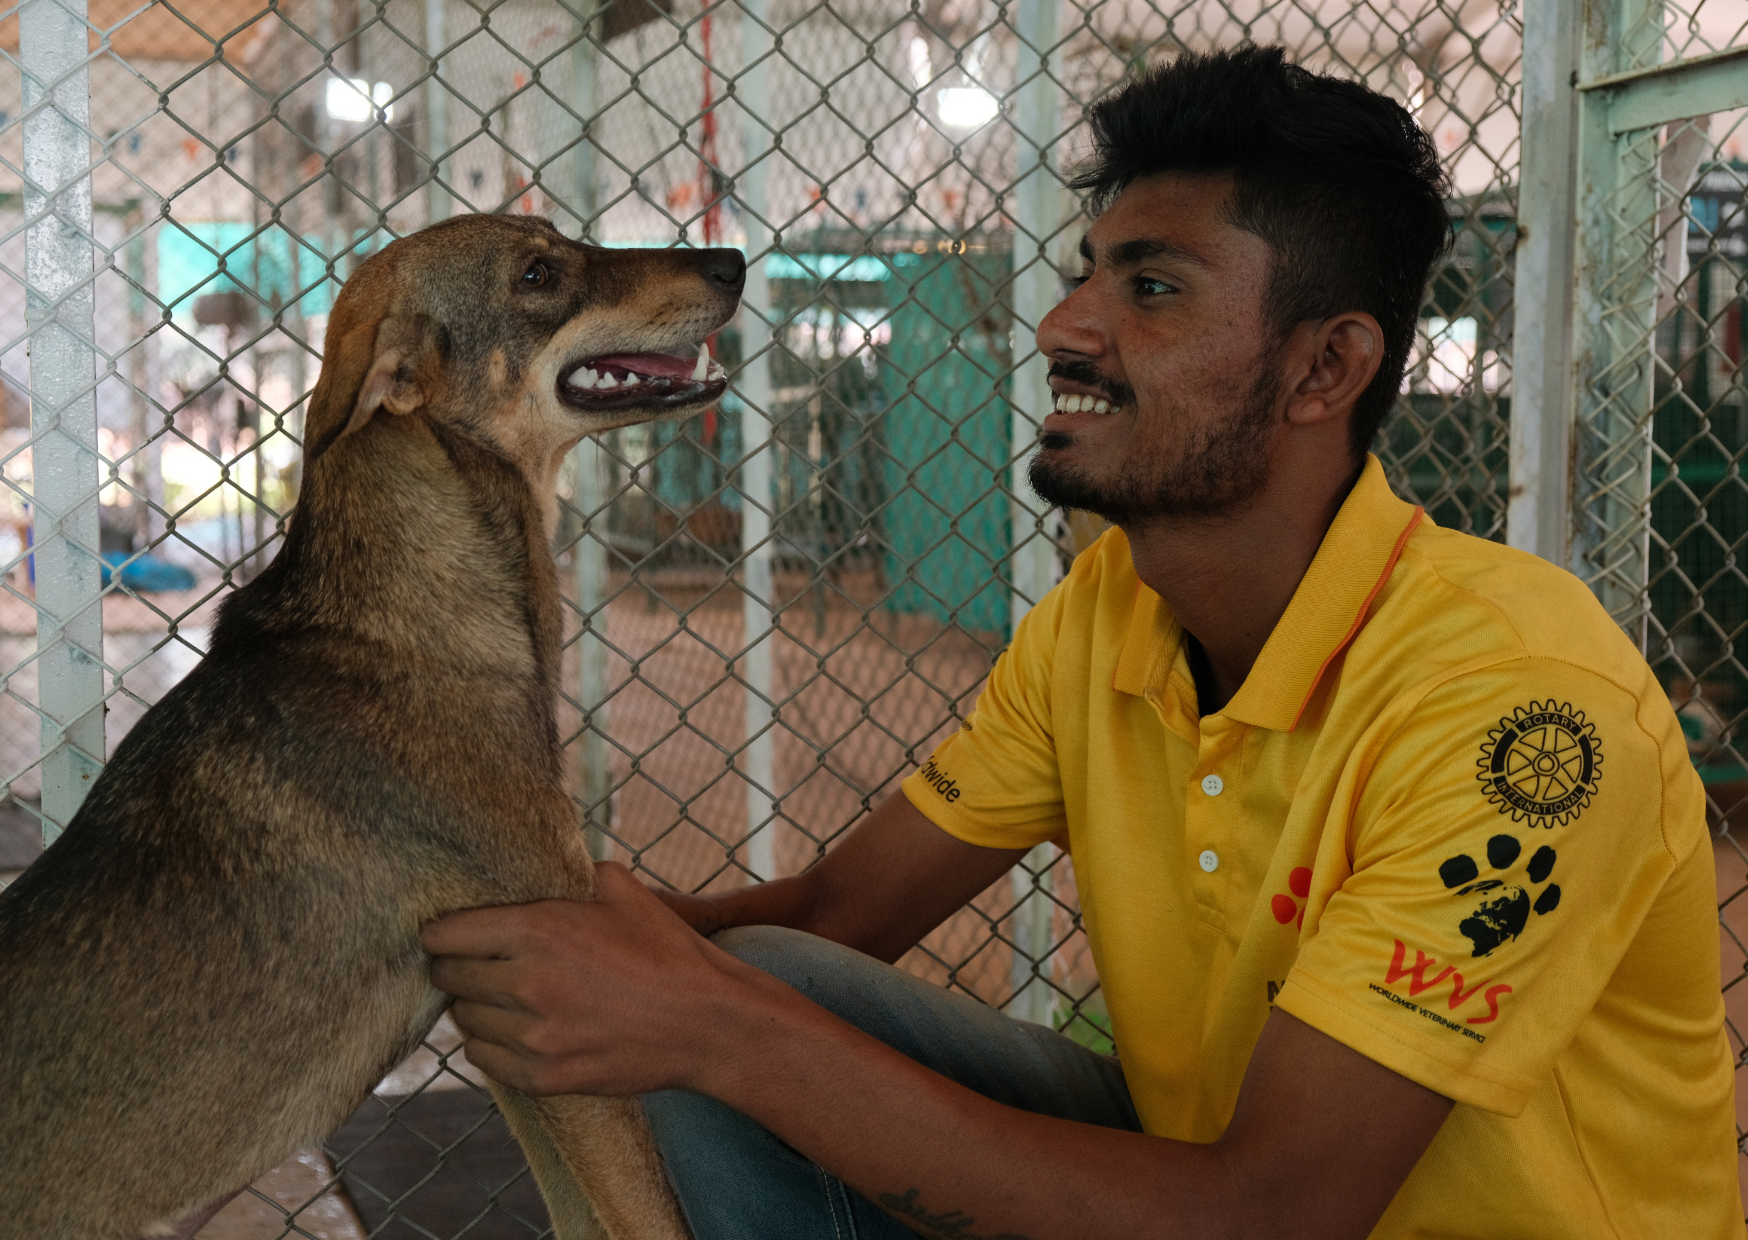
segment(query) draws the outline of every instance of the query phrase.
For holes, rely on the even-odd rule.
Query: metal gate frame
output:
[[[1693,117],[1748,107],[1748,45],[1660,63],[1666,7],[1662,0],[1528,0],[1524,8],[1523,127],[1507,542],[1570,569],[1585,580],[1644,651],[1647,644],[1650,521],[1652,335],[1655,324],[1655,235],[1660,204],[1655,182],[1658,131]]]

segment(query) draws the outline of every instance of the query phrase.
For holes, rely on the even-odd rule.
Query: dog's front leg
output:
[[[547,1132],[535,1099],[496,1081],[488,1081],[491,1092],[512,1133],[522,1148],[549,1212],[556,1240],[609,1240],[609,1235],[594,1212],[574,1173]]]
[[[635,1099],[558,1096],[534,1099],[493,1081],[492,1092],[526,1154],[550,1210],[557,1240],[692,1240],[664,1172],[640,1103]]]

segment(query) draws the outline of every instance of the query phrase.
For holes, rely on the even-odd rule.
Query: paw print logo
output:
[[[1271,911],[1276,921],[1281,924],[1294,923],[1296,927],[1302,927],[1304,912],[1298,901],[1302,901],[1308,896],[1312,872],[1309,867],[1297,867],[1289,873],[1288,886],[1292,895],[1276,894],[1271,899]]]
[[[1450,858],[1440,866],[1438,873],[1446,889],[1457,889],[1457,896],[1481,895],[1480,900],[1457,929],[1473,943],[1473,957],[1483,957],[1508,940],[1515,940],[1527,926],[1532,911],[1539,917],[1557,909],[1562,894],[1559,885],[1548,882],[1558,857],[1554,848],[1542,845],[1531,856],[1522,876],[1532,888],[1540,888],[1534,894],[1524,886],[1511,884],[1499,877],[1482,878],[1476,861],[1466,853]],[[1492,837],[1485,846],[1488,864],[1494,872],[1512,870],[1522,853],[1522,845],[1515,837],[1503,834]]]

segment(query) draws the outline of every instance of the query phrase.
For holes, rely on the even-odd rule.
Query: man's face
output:
[[[1125,526],[1154,517],[1223,515],[1242,508],[1268,480],[1270,450],[1283,419],[1278,407],[1278,337],[1264,310],[1272,253],[1266,241],[1229,223],[1221,213],[1232,187],[1229,178],[1163,174],[1133,183],[1095,222],[1082,243],[1082,282],[1040,325],[1037,345],[1049,358],[1055,409],[1044,420],[1042,446],[1030,469],[1031,484],[1043,499],[1059,506],[1089,510]]]

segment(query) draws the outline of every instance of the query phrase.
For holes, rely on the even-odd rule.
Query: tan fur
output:
[[[732,314],[739,287],[705,256],[679,251],[607,251],[568,242],[543,221],[472,215],[398,241],[362,265],[336,300],[307,424],[305,487],[285,545],[268,570],[224,606],[207,658],[131,730],[68,830],[0,899],[0,1240],[120,1240],[185,1231],[192,1217],[339,1125],[443,1011],[415,936],[425,920],[456,909],[548,898],[589,899],[593,878],[566,787],[555,720],[561,606],[551,553],[556,469],[581,435],[700,405],[584,412],[557,396],[558,375],[577,359],[617,352],[671,351],[702,339]],[[561,1240],[679,1240],[687,1234],[635,1101],[531,1098],[499,1089],[507,1120],[527,1149]],[[552,266],[554,285],[531,292],[517,281],[536,257]]]

